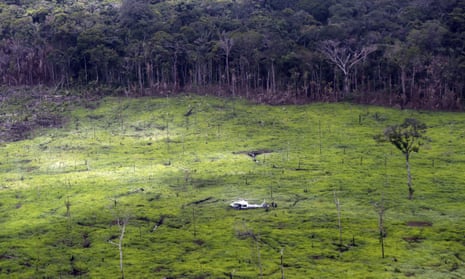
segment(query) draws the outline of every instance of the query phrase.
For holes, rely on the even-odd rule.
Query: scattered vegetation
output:
[[[404,278],[414,276],[424,278],[465,277],[464,214],[463,163],[465,159],[465,122],[462,114],[401,110],[352,105],[347,103],[294,106],[253,105],[244,101],[185,95],[174,98],[102,98],[90,106],[84,103],[64,111],[64,124],[32,131],[29,137],[16,141],[2,143],[0,150],[0,277],[40,278],[49,277],[115,278],[119,277],[194,278],[324,278]],[[417,190],[414,200],[404,199],[405,176],[398,172],[406,163],[391,146],[373,141],[373,136],[386,127],[400,122],[406,118],[414,118],[428,125],[428,135],[431,139],[416,156],[412,178]],[[274,201],[278,206],[265,210],[241,211],[229,209],[227,205],[238,197],[255,201]]]

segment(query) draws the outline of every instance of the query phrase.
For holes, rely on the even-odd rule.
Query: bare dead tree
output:
[[[348,94],[350,90],[350,75],[351,71],[355,65],[364,60],[366,57],[378,48],[374,45],[364,46],[358,49],[354,49],[347,45],[345,45],[340,42],[332,40],[324,40],[320,45],[318,50],[322,53],[343,72],[344,78],[344,86],[343,90],[344,94]]]
[[[260,237],[259,235],[255,235],[254,239],[257,251],[257,257],[258,263],[260,274],[259,278],[263,278],[263,269],[261,261],[260,246]]]
[[[70,211],[71,203],[69,199],[69,197],[68,195],[65,202],[66,210],[66,216],[69,220],[70,215]]]
[[[384,225],[384,216],[385,212],[387,209],[384,204],[385,203],[382,199],[380,203],[375,203],[374,206],[376,211],[378,215],[378,222],[379,238],[381,249],[381,253],[383,259],[385,256],[384,243],[384,239],[386,235]]]
[[[195,206],[194,208],[193,206],[192,210],[193,226],[193,233],[195,239],[197,236],[196,220]]]
[[[339,199],[337,198],[336,191],[334,191],[334,200],[336,207],[338,216],[338,220],[339,238],[339,246],[341,249],[343,245],[342,242],[342,233],[341,216],[341,212]]]
[[[120,235],[117,243],[114,242],[110,240],[109,242],[112,244],[117,246],[119,250],[120,264],[121,279],[125,278],[124,274],[123,263],[123,241],[126,229],[126,226],[129,221],[129,216],[124,216],[126,217],[118,217],[116,221],[120,231]]]

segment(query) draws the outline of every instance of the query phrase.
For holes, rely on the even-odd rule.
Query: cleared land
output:
[[[465,119],[463,113],[420,112],[343,104],[316,104],[301,106],[267,106],[223,99],[184,96],[164,99],[129,99],[107,98],[87,107],[78,107],[69,112],[64,127],[36,131],[31,139],[2,144],[0,151],[0,278],[66,278],[77,276],[84,278],[116,278],[121,275],[118,243],[121,232],[121,220],[128,220],[122,244],[124,273],[128,278],[281,278],[283,271],[286,278],[465,278],[465,225],[464,221]],[[386,126],[401,123],[408,116],[427,123],[430,141],[411,157],[411,165],[415,191],[414,200],[409,201],[404,157],[392,145],[375,143],[373,136],[382,132]],[[236,198],[245,198],[254,202],[273,201],[279,206],[268,210],[239,211],[227,207]],[[384,226],[385,259],[381,255],[377,210],[381,205],[385,208]],[[334,197],[335,193],[340,203],[340,228]]]

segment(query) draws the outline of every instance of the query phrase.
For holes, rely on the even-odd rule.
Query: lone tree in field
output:
[[[413,199],[414,190],[412,186],[412,180],[410,168],[410,157],[413,152],[418,152],[420,148],[424,141],[429,140],[425,135],[427,127],[424,123],[412,118],[406,118],[402,124],[398,125],[389,126],[385,129],[383,134],[375,136],[375,140],[379,142],[389,142],[392,144],[404,154],[406,161],[406,166],[408,179],[407,183],[409,191],[409,200]]]

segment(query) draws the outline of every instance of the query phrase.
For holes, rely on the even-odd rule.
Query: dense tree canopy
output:
[[[418,108],[443,109],[457,109],[462,107],[465,94],[465,0],[418,0],[412,1],[390,0],[291,0],[287,1],[265,0],[208,1],[204,0],[168,1],[156,0],[12,0],[0,2],[0,85],[9,86],[42,84],[65,87],[83,86],[120,88],[132,94],[164,94],[177,91],[200,91],[226,95],[243,95],[263,101],[274,102],[351,99],[358,101]],[[373,50],[344,67],[331,56],[329,43],[353,58],[363,50]]]

